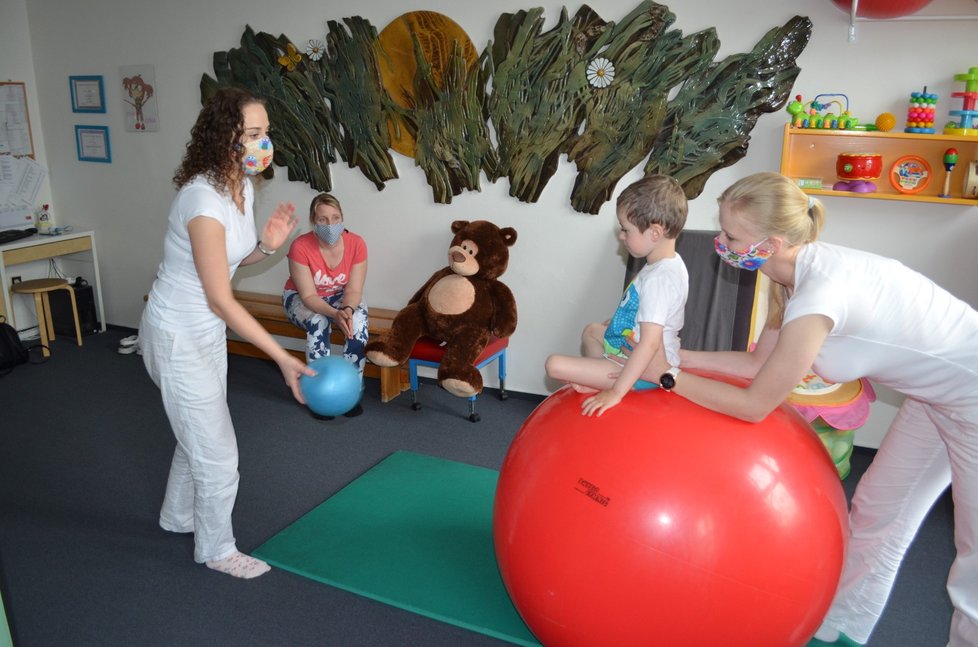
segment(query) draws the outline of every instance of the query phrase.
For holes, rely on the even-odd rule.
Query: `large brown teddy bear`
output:
[[[483,378],[473,364],[485,348],[491,335],[499,338],[511,336],[517,324],[517,310],[515,300],[509,288],[497,279],[508,268],[509,248],[516,242],[517,232],[512,228],[500,228],[490,222],[481,220],[472,222],[459,220],[452,223],[451,230],[455,234],[448,251],[448,265],[433,274],[395,318],[389,332],[366,346],[367,358],[376,365],[384,367],[398,366],[408,359],[415,342],[423,335],[446,344],[437,375],[439,385],[458,397],[469,397],[482,392]]]

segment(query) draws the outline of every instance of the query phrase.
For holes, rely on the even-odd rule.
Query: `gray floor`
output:
[[[35,647],[142,645],[364,645],[502,645],[498,640],[356,596],[277,569],[248,583],[217,574],[192,562],[192,538],[163,533],[155,522],[174,443],[155,390],[136,355],[117,355],[117,341],[133,331],[112,330],[86,338],[82,349],[60,338],[48,363],[20,367],[0,380],[0,586],[16,645]],[[363,417],[322,422],[291,401],[273,364],[259,360],[231,357],[229,399],[239,438],[241,483],[234,519],[240,549],[250,551],[395,450],[402,449],[498,469],[513,436],[540,398],[514,396],[501,403],[491,391],[479,398],[480,423],[466,421],[466,403],[427,383],[422,390],[423,410],[412,412],[408,393],[387,404],[380,404],[375,380],[368,380]],[[953,553],[950,498],[945,495],[932,512],[907,557],[888,609],[870,645],[874,647],[938,647],[945,644],[951,609],[943,585]],[[872,455],[858,452],[845,487],[849,495]]]

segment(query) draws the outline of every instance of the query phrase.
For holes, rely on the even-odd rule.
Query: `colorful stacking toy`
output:
[[[931,134],[935,133],[935,118],[938,95],[933,93],[928,93],[925,85],[922,92],[912,92],[908,109],[906,126],[903,132],[910,133],[926,133]]]
[[[967,73],[954,75],[954,80],[965,82],[965,91],[952,93],[952,97],[961,98],[963,102],[963,109],[949,111],[949,115],[960,117],[959,123],[951,122],[946,125],[943,132],[948,135],[973,136],[978,136],[978,110],[975,105],[978,101],[978,67],[971,67]]]

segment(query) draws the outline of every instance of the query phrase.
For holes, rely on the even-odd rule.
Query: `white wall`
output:
[[[301,43],[324,36],[325,22],[359,14],[380,30],[402,12],[420,8],[444,13],[460,24],[481,50],[489,40],[498,14],[538,6],[510,0],[488,3],[431,0],[422,7],[389,0],[284,0],[274,3],[243,0],[136,2],[129,0],[0,0],[3,15],[0,45],[0,76],[26,80],[38,97],[31,105],[36,141],[49,168],[55,222],[96,228],[108,324],[135,326],[160,257],[166,214],[173,192],[170,181],[200,106],[198,85],[202,74],[213,74],[212,53],[237,47],[245,25]],[[504,281],[515,291],[521,323],[512,341],[507,388],[536,394],[549,392],[542,365],[549,352],[576,352],[584,323],[608,317],[619,297],[624,267],[614,235],[613,199],[595,217],[574,212],[568,204],[576,169],[564,160],[537,204],[523,204],[508,196],[508,182],[483,183],[481,192],[461,195],[450,205],[434,204],[421,170],[395,152],[400,177],[379,192],[359,172],[338,164],[333,167],[334,189],[343,202],[350,228],[366,237],[371,250],[367,299],[376,306],[398,307],[443,262],[452,219],[487,219],[520,232]],[[749,50],[765,32],[797,14],[809,16],[815,25],[812,40],[799,62],[803,70],[794,89],[809,98],[819,93],[848,93],[853,113],[870,122],[879,112],[893,111],[901,125],[909,93],[924,86],[941,95],[938,114],[961,107],[949,94],[962,88],[952,76],[978,64],[971,45],[978,22],[859,22],[856,43],[847,43],[848,17],[828,0],[730,0],[685,0],[667,3],[678,16],[676,27],[689,32],[715,26],[722,43],[720,57]],[[896,257],[939,282],[973,305],[978,304],[978,255],[971,250],[978,239],[978,208],[828,197],[829,222],[823,239]],[[717,194],[733,180],[755,171],[778,169],[784,113],[763,116],[754,130],[747,158],[712,177],[703,195],[691,204],[689,228],[715,228]],[[154,133],[128,133],[124,128],[118,67],[136,64],[154,64],[161,130]],[[70,111],[68,75],[96,74],[105,76],[107,115],[77,115]],[[77,162],[72,131],[75,124],[108,125],[111,131],[112,165]],[[259,191],[259,213],[266,214],[276,201],[293,200],[303,210],[315,192],[307,185],[288,182],[284,169]],[[875,447],[900,400],[895,394],[883,393],[857,443]],[[242,288],[279,291],[288,269],[280,253],[274,262],[240,277]],[[972,0],[936,0],[924,12],[953,15],[978,12]],[[590,5],[607,20],[618,20],[636,6],[634,0],[606,0]],[[548,28],[556,22],[563,4],[544,5]],[[636,170],[619,184],[618,191],[639,175]]]
[[[0,80],[25,82],[36,162],[47,165],[45,142],[39,116],[39,109],[35,71],[32,56],[32,42],[30,32],[27,28],[27,12],[24,0],[0,0]],[[36,323],[36,317],[32,303],[26,298],[15,298],[6,306],[21,329]],[[26,279],[48,276],[46,264],[38,262],[18,267],[17,274]],[[37,201],[38,205],[51,202],[50,182],[46,177],[40,188]]]

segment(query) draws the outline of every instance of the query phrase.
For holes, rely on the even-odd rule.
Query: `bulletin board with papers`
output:
[[[28,109],[26,89],[24,82],[0,81],[0,228],[30,226],[33,221],[33,209],[43,180],[47,172],[43,165],[36,162]]]

